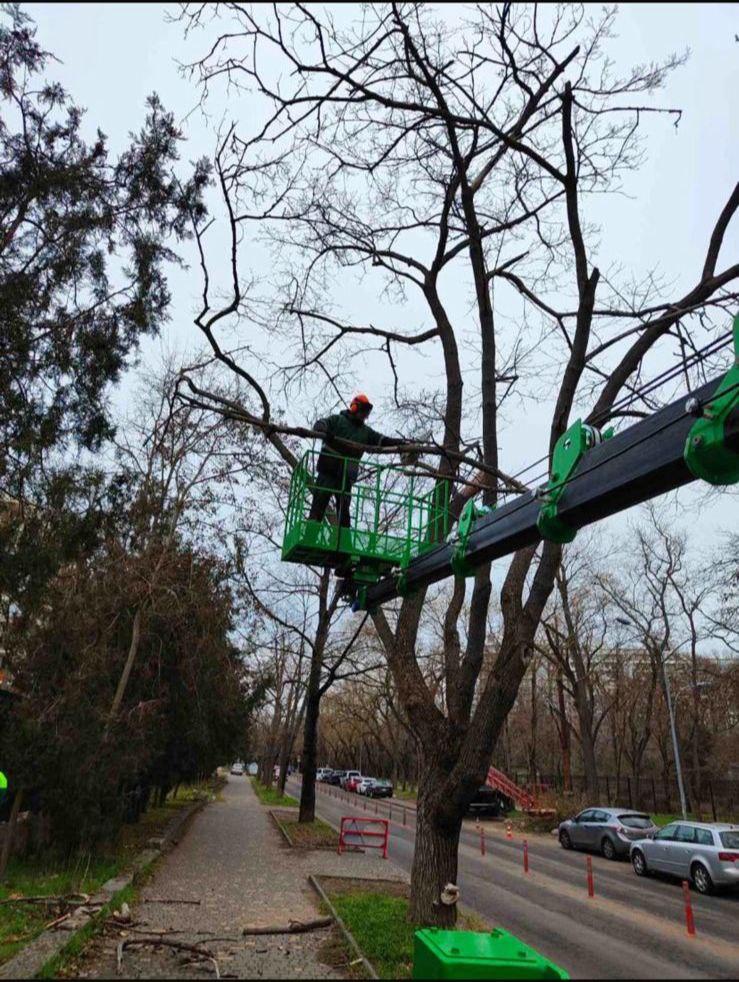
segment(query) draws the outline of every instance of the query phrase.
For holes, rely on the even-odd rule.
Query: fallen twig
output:
[[[302,933],[318,929],[329,926],[333,923],[333,918],[329,917],[324,917],[313,920],[304,922],[294,920],[290,920],[288,925],[260,926],[248,926],[243,928],[242,935],[263,935],[297,933]]]
[[[48,930],[54,927],[67,920],[71,916],[70,912],[66,912],[61,915],[48,923],[44,925],[44,930]]]
[[[169,947],[175,950],[188,952],[212,964],[215,972],[216,978],[220,980],[220,972],[216,957],[211,951],[197,944],[191,944],[164,938],[159,935],[146,938],[130,938],[120,942],[117,947],[117,970],[118,974],[122,973],[123,954],[126,949],[135,946]]]
[[[84,906],[89,904],[90,898],[89,894],[79,893],[73,893],[65,895],[10,897],[0,900],[0,905],[9,905],[25,903],[64,906]]]

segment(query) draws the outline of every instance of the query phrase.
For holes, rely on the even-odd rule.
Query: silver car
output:
[[[604,857],[610,860],[628,856],[632,842],[651,836],[657,832],[657,827],[649,815],[627,809],[607,807],[607,808],[587,808],[576,816],[561,823],[558,830],[560,844],[566,849],[577,848],[601,852]]]
[[[645,876],[652,872],[666,873],[684,879],[690,879],[697,891],[703,894],[711,894],[716,887],[739,886],[739,825],[683,821],[672,823],[659,830],[652,840],[635,843],[631,848],[632,867],[638,876]]]

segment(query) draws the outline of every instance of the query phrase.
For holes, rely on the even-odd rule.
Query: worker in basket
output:
[[[353,398],[347,410],[317,421],[313,429],[322,435],[322,448],[319,457],[309,518],[318,521],[323,520],[331,497],[335,499],[339,527],[350,528],[351,489],[359,474],[359,465],[365,448],[394,446],[401,447],[411,442],[403,438],[382,435],[366,424],[373,407],[366,395],[360,394]],[[349,579],[348,566],[339,564],[336,575]]]

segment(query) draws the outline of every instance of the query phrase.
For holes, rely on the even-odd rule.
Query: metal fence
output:
[[[676,781],[673,774],[660,776],[600,775],[598,781],[597,804],[621,806],[662,814],[680,813],[680,804]],[[739,821],[739,780],[726,778],[716,779],[706,777],[701,779],[700,800],[700,811],[704,819],[716,821]],[[562,775],[531,774],[525,771],[514,771],[508,775],[518,784],[539,794],[549,792],[564,794],[565,789]],[[581,795],[588,793],[584,775],[572,775],[570,791],[574,794]],[[694,812],[698,811],[693,800],[693,783],[690,772],[684,774],[689,811]]]

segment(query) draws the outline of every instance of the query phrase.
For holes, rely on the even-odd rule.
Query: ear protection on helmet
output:
[[[369,414],[373,407],[367,396],[363,394],[359,394],[352,398],[349,408],[350,412],[357,413]]]

